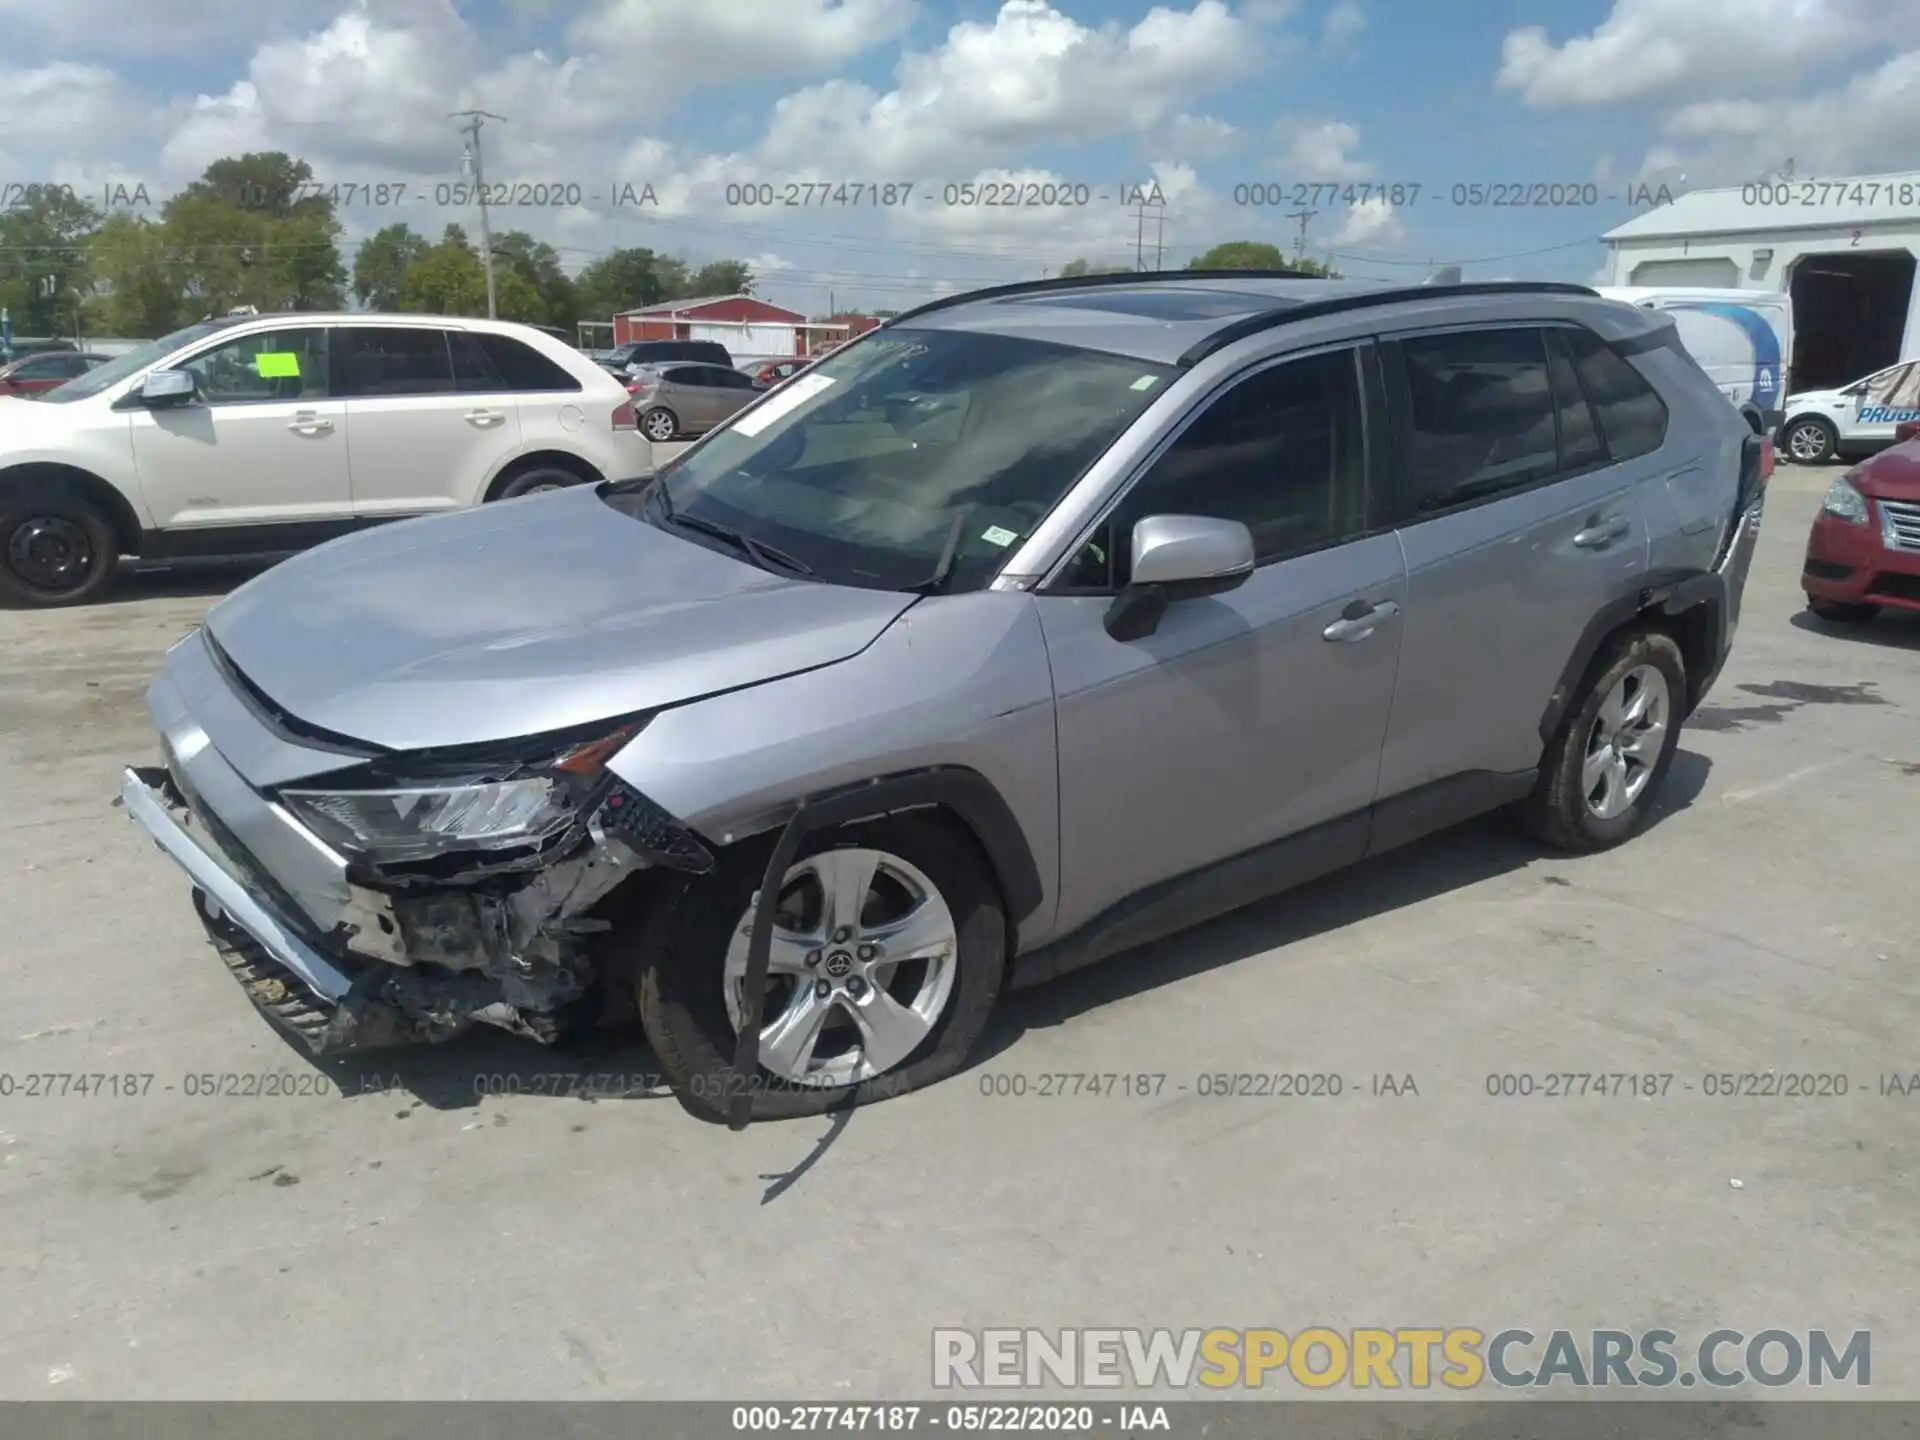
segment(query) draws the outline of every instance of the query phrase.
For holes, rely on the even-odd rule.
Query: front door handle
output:
[[[472,424],[479,428],[490,428],[503,422],[506,417],[501,412],[488,410],[476,410],[467,413],[466,419]]]
[[[1602,518],[1596,517],[1590,519],[1587,526],[1575,534],[1572,541],[1577,547],[1589,549],[1602,549],[1628,534],[1631,523],[1623,516],[1615,515]]]
[[[1396,602],[1385,601],[1368,606],[1365,602],[1355,602],[1341,617],[1330,624],[1323,630],[1323,639],[1337,643],[1353,643],[1366,638],[1375,632],[1380,625],[1398,615],[1400,608]]]
[[[288,426],[293,432],[304,435],[319,435],[330,433],[334,427],[331,421],[311,412],[298,412]]]

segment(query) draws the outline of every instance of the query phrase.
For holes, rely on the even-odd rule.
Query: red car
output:
[[[1901,442],[1854,467],[1832,485],[1811,529],[1802,578],[1810,609],[1821,619],[1854,624],[1873,618],[1882,607],[1920,612],[1920,422],[1905,422],[1895,431]]]
[[[0,367],[0,395],[33,395],[53,389],[105,362],[107,357],[70,351],[52,351],[26,356]]]
[[[769,362],[759,367],[751,373],[757,385],[771,386],[782,382],[791,377],[810,364],[811,360],[792,359]]]

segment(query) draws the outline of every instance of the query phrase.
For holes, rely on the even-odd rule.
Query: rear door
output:
[[[579,379],[529,345],[511,336],[488,332],[453,331],[451,337],[456,388],[463,395],[513,408],[517,417],[517,440],[525,449],[537,444],[570,449],[589,420],[582,408],[583,387]],[[606,410],[603,406],[599,423],[604,427]]]
[[[1519,324],[1405,334],[1384,347],[1396,432],[1396,509],[1408,568],[1406,618],[1398,680],[1381,765],[1382,802],[1436,785],[1434,818],[1442,820],[1449,793],[1467,802],[1505,789],[1539,762],[1542,717],[1589,623],[1647,568],[1649,540],[1639,487],[1662,474],[1656,450],[1665,428],[1665,406],[1628,364],[1585,331]],[[1604,384],[1616,402],[1603,429],[1587,390]]]
[[[432,326],[344,326],[338,331],[336,371],[344,377],[350,442],[348,449],[354,511],[360,519],[388,519],[478,503],[490,478],[520,450],[520,419],[513,399],[499,392],[463,392],[454,372],[453,337],[467,332]]]
[[[1238,379],[1205,404],[1136,481],[1092,541],[1036,599],[1053,669],[1057,702],[1062,848],[1060,928],[1069,930],[1131,893],[1329,821],[1348,820],[1326,834],[1321,856],[1329,870],[1360,856],[1393,692],[1404,587],[1398,540],[1371,512],[1364,350],[1342,347],[1267,365]],[[1110,637],[1102,621],[1127,573],[1133,524],[1151,514],[1195,514],[1242,520],[1253,532],[1260,567],[1240,588],[1215,597],[1172,604],[1153,635],[1129,642]],[[1376,624],[1340,624],[1370,612]]]

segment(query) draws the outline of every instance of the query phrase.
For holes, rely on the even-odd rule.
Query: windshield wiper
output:
[[[765,569],[781,569],[803,576],[813,576],[813,570],[797,557],[724,524],[693,515],[680,513],[673,509],[664,487],[660,486],[659,493],[664,518],[671,524],[711,536],[732,545]]]
[[[926,579],[906,587],[907,590],[929,595],[943,592],[950,580],[958,555],[961,531],[973,507],[967,506],[956,512],[936,566]]]

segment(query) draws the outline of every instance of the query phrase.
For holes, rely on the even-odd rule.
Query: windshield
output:
[[[951,548],[945,590],[983,588],[1012,551],[1163,388],[1171,370],[1137,360],[1030,340],[975,333],[908,329],[878,333],[799,374],[730,426],[661,472],[666,504],[648,512],[665,525],[665,513],[725,528],[792,555],[823,581],[904,590],[929,582]]]
[[[183,346],[218,332],[232,322],[210,320],[200,322],[139,346],[40,396],[41,403],[67,403],[99,394],[139,371],[158,362]]]

